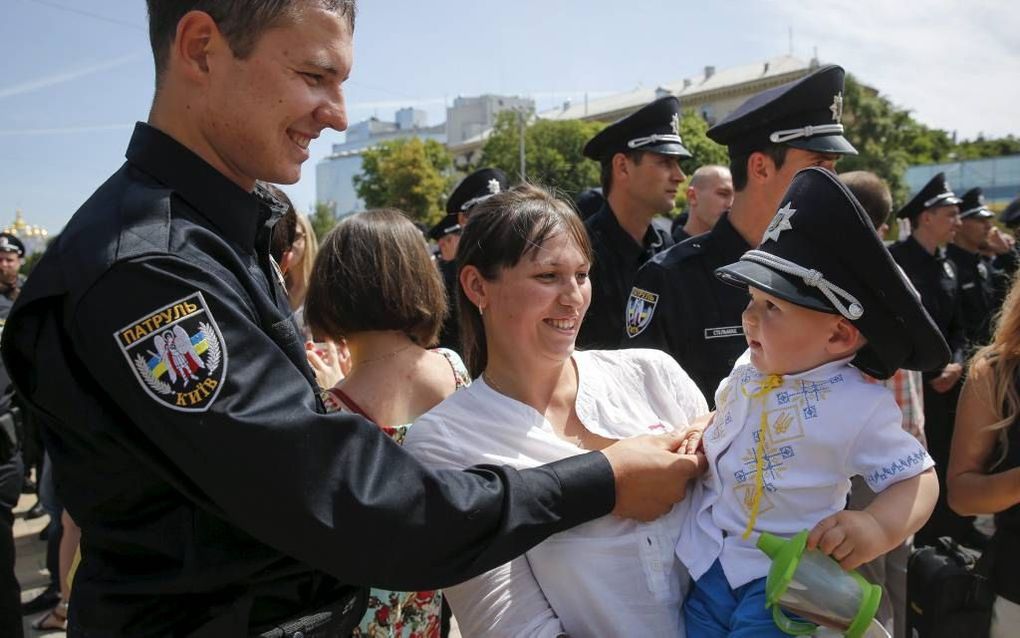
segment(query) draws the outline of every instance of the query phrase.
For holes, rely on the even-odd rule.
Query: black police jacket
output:
[[[585,221],[594,254],[594,260],[590,272],[592,291],[592,300],[578,335],[577,346],[587,349],[614,349],[620,346],[620,335],[623,329],[623,318],[628,296],[639,268],[653,256],[674,244],[667,231],[650,223],[642,245],[638,245],[634,240],[619,224],[607,200],[600,210]]]
[[[911,236],[889,247],[889,251],[921,296],[921,302],[946,340],[952,354],[952,362],[963,364],[965,356],[965,339],[959,281],[956,265],[946,257],[945,250],[939,248],[933,256]],[[940,371],[927,371],[926,378],[937,376]]]
[[[737,261],[750,247],[729,222],[727,211],[710,232],[690,238],[656,256],[640,269],[627,304],[623,337],[624,347],[644,347],[660,349],[672,355],[697,384],[710,406],[714,406],[714,393],[720,381],[729,374],[736,360],[747,348],[740,316],[749,301],[747,291],[724,283],[715,276],[714,269]]]
[[[996,272],[990,261],[979,254],[969,252],[954,244],[946,246],[946,255],[956,267],[958,279],[966,356],[970,356],[979,348],[987,344],[991,340],[992,318],[998,308],[996,302]]]
[[[410,590],[446,587],[507,561],[550,534],[610,512],[614,500],[613,471],[602,454],[587,454],[529,471],[480,466],[463,472],[428,471],[370,423],[354,415],[326,414],[268,253],[269,229],[280,212],[279,205],[239,188],[187,149],[155,128],[138,124],[127,152],[127,162],[83,205],[40,261],[15,305],[3,335],[3,353],[16,385],[45,425],[61,500],[82,530],[82,562],[76,574],[71,613],[79,635],[239,635],[263,630],[336,596],[341,583]]]

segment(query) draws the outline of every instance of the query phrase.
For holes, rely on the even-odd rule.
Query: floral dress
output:
[[[378,638],[440,638],[442,595],[439,591],[411,592],[401,592],[372,588],[370,592],[368,608],[360,624],[351,635],[355,637]],[[373,420],[337,386],[323,393],[323,399],[328,412],[354,412]],[[454,376],[456,390],[471,384],[470,375],[458,354],[450,349],[438,348],[433,350],[446,358],[450,365]],[[396,442],[402,445],[411,423],[394,426],[381,426],[382,430]]]

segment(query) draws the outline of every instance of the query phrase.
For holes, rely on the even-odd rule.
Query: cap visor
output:
[[[666,155],[682,157],[683,158],[689,158],[693,156],[691,152],[682,145],[674,141],[665,143],[640,147],[634,150],[648,151]]]
[[[757,263],[746,261],[740,261],[715,269],[715,274],[724,282],[734,286],[741,287],[753,286],[770,294],[800,306],[831,314],[836,312],[831,306],[809,294],[803,289],[790,281],[783,275],[767,267]]]
[[[972,212],[961,214],[960,218],[963,219],[975,218],[976,219],[990,219],[995,217],[994,213],[987,209],[983,208]]]
[[[859,153],[855,148],[846,138],[841,135],[817,136],[807,137],[809,138],[798,138],[785,142],[786,145],[796,148],[825,153],[856,155]]]

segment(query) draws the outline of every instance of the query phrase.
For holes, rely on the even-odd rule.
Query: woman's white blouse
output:
[[[464,636],[554,636],[565,633],[573,637],[622,635],[683,636],[682,604],[690,577],[673,552],[688,505],[682,503],[657,521],[645,524],[609,515],[554,535],[516,560],[445,591]],[[455,393],[413,424],[404,447],[434,469],[458,469],[477,464],[505,464],[521,470],[587,452],[556,435],[544,417],[531,407],[497,392],[479,378],[469,387]],[[657,350],[578,351],[572,356],[578,371],[579,385],[575,408],[580,421],[593,433],[612,439],[684,429],[694,418],[707,412],[706,400],[689,377],[671,357]]]

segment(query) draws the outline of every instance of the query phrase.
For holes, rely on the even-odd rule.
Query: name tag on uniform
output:
[[[706,340],[713,339],[735,337],[744,337],[744,332],[741,325],[737,325],[735,326],[730,326],[707,328],[704,331],[704,337]]]

